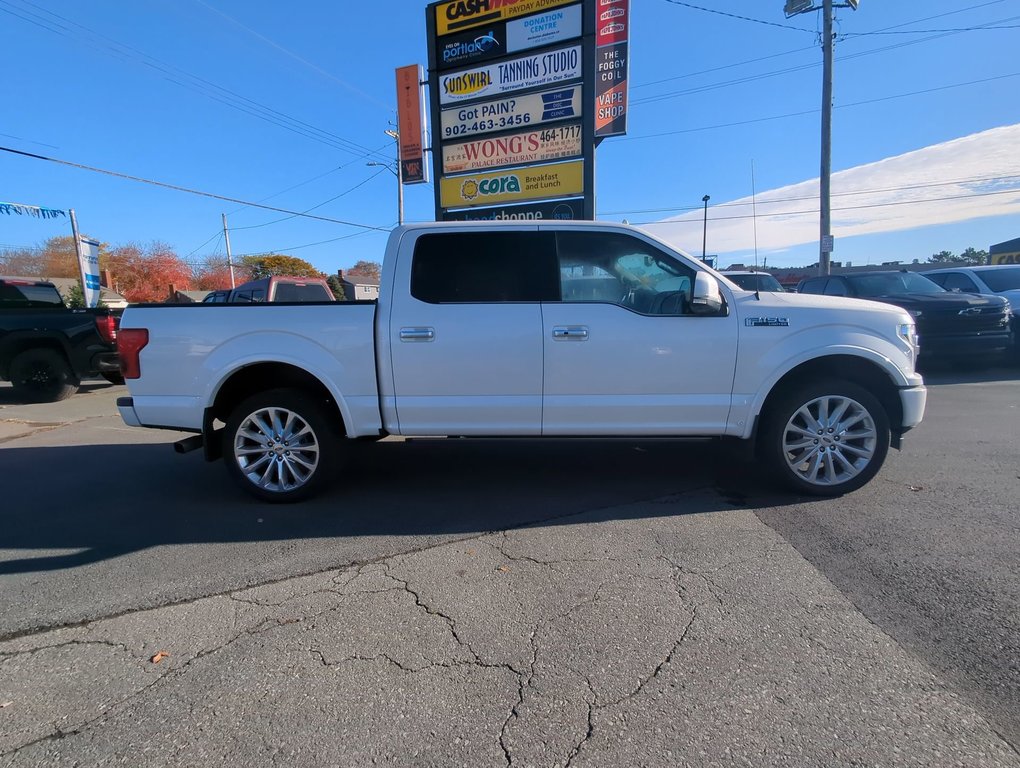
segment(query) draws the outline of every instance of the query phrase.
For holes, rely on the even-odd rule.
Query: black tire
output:
[[[759,450],[770,471],[790,489],[805,494],[819,496],[837,496],[859,489],[875,476],[884,462],[890,445],[890,429],[888,415],[879,400],[867,390],[855,383],[833,379],[808,382],[780,394],[764,414]]]
[[[22,352],[12,360],[10,374],[11,382],[17,395],[27,402],[55,402],[63,400],[75,394],[78,390],[80,383],[63,354],[53,349],[33,349]]]
[[[253,395],[238,405],[228,418],[223,436],[223,458],[230,474],[244,490],[262,500],[277,503],[290,503],[308,499],[322,490],[333,477],[340,464],[345,443],[338,415],[328,413],[324,404],[302,391],[293,389],[275,389]]]
[[[126,382],[123,376],[120,372],[101,372],[101,376],[110,383],[116,385],[122,385]]]

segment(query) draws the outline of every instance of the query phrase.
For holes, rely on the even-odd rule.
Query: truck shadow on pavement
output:
[[[205,463],[199,451],[180,457],[166,444],[120,445],[3,449],[5,475],[19,480],[7,483],[0,509],[0,550],[8,550],[6,560],[0,560],[0,575],[74,568],[157,546],[203,543],[234,543],[370,536],[439,536],[489,532],[528,525],[571,523],[573,516],[586,513],[611,519],[715,512],[750,506],[779,506],[805,500],[774,490],[749,463],[741,462],[726,446],[704,441],[649,440],[645,441],[419,439],[359,445],[352,460],[324,495],[297,505],[274,505],[257,502],[235,486],[220,463]],[[32,551],[31,557],[10,557],[18,550]]]
[[[0,407],[5,406],[36,404],[34,402],[19,396],[11,386],[0,386]],[[117,386],[103,380],[87,380],[82,382],[78,391],[73,397],[79,397],[84,394],[109,390]]]

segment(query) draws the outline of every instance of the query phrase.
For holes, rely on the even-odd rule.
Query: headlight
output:
[[[916,332],[916,326],[912,323],[905,323],[897,325],[897,334],[907,345],[907,349],[903,351],[912,369],[916,365],[919,352],[919,341]]]
[[[913,348],[917,348],[918,342],[916,331],[916,326],[912,323],[904,323],[897,326],[897,335],[906,342]]]

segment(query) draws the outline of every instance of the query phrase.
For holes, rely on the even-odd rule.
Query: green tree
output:
[[[968,247],[962,254],[956,254],[948,250],[944,250],[932,255],[927,262],[932,263],[938,263],[959,265],[966,266],[979,266],[987,263],[988,252],[984,250],[978,250],[972,247]]]
[[[321,277],[321,272],[308,262],[302,259],[286,255],[273,254],[260,256],[246,256],[242,258],[242,264],[249,269],[252,279],[262,279],[267,277],[278,276]]]
[[[331,274],[327,276],[326,280],[337,301],[346,301],[347,299],[344,286],[337,274]]]
[[[65,302],[68,307],[74,309],[80,309],[86,306],[84,293],[80,283],[76,282],[69,288],[65,297]]]

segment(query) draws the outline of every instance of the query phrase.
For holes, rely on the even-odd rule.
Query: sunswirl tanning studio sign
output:
[[[574,46],[494,63],[471,69],[457,71],[439,76],[440,103],[444,105],[481,98],[576,79],[582,76],[581,55],[581,45]]]

